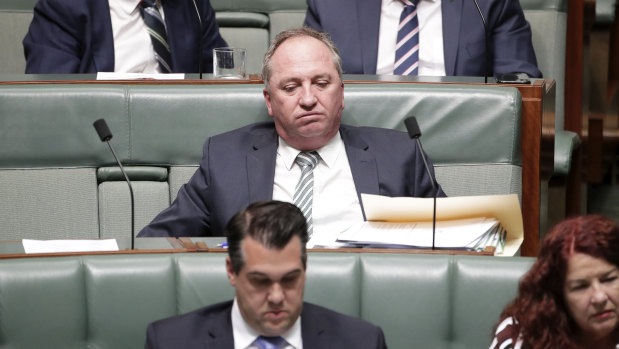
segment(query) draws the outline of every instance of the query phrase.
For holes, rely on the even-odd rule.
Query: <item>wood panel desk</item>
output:
[[[521,250],[522,256],[536,256],[540,235],[546,228],[546,206],[545,191],[554,166],[554,116],[555,86],[553,79],[535,80],[529,85],[513,84],[486,84],[493,86],[517,87],[522,96],[522,207],[524,226],[524,240]],[[202,80],[193,79],[173,80],[95,80],[95,75],[15,75],[11,76],[0,76],[0,85],[15,84],[21,85],[28,84],[149,84],[172,85],[182,84],[189,85],[212,84],[262,84],[261,76],[253,75],[244,80],[216,80],[212,79]],[[345,84],[391,83],[406,84],[433,83],[431,84],[467,84],[484,85],[483,78],[455,77],[411,77],[356,75],[344,75]]]

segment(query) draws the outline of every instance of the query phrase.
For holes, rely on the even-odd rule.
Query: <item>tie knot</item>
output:
[[[297,164],[303,168],[308,167],[308,166],[313,169],[318,162],[319,156],[319,155],[316,151],[312,151],[310,152],[300,152],[297,156],[295,160]]]
[[[277,349],[282,348],[285,341],[282,337],[278,336],[279,337],[272,337],[260,336],[254,341],[255,345],[256,343],[260,349]]]
[[[418,4],[420,0],[401,0],[404,4],[406,6],[411,6],[416,7]]]
[[[147,8],[156,7],[156,5],[155,0],[141,0],[140,5],[141,8]]]

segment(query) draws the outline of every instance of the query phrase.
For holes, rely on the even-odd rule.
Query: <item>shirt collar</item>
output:
[[[339,130],[334,137],[325,145],[315,150],[320,156],[320,160],[328,167],[330,168],[334,166],[341,151],[345,149]],[[287,143],[280,137],[279,138],[278,154],[282,159],[287,170],[291,170],[297,156],[300,152],[300,150],[296,149]]]
[[[246,348],[254,342],[254,341],[260,334],[248,325],[244,320],[240,311],[236,297],[235,296],[232,307],[231,316],[235,348]],[[299,316],[291,328],[285,333],[281,337],[285,339],[287,343],[295,348],[302,348],[301,325],[301,316]]]
[[[131,14],[135,11],[139,11],[138,7],[141,1],[142,0],[108,0],[111,2],[109,3],[114,3],[114,7],[120,10],[124,13],[127,14]]]

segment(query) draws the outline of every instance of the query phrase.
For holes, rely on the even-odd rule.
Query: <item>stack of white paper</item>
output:
[[[506,256],[516,255],[523,240],[523,225],[520,205],[516,194],[503,195],[471,196],[441,198],[437,198],[435,246],[441,248],[482,250],[487,246],[493,246],[497,248],[495,255]],[[432,247],[433,198],[389,197],[366,194],[361,194],[367,222],[362,223],[340,234],[337,241],[360,244],[406,246],[422,248]]]

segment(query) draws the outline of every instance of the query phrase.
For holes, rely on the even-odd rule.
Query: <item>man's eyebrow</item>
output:
[[[247,273],[248,278],[249,277],[261,277],[270,278],[268,274],[258,271],[251,271]],[[298,269],[294,269],[285,273],[282,277],[293,276],[291,275],[297,274],[302,272],[302,269],[300,268],[296,268]]]
[[[268,276],[264,273],[257,271],[251,271],[247,273],[248,276],[255,277],[264,277]]]

